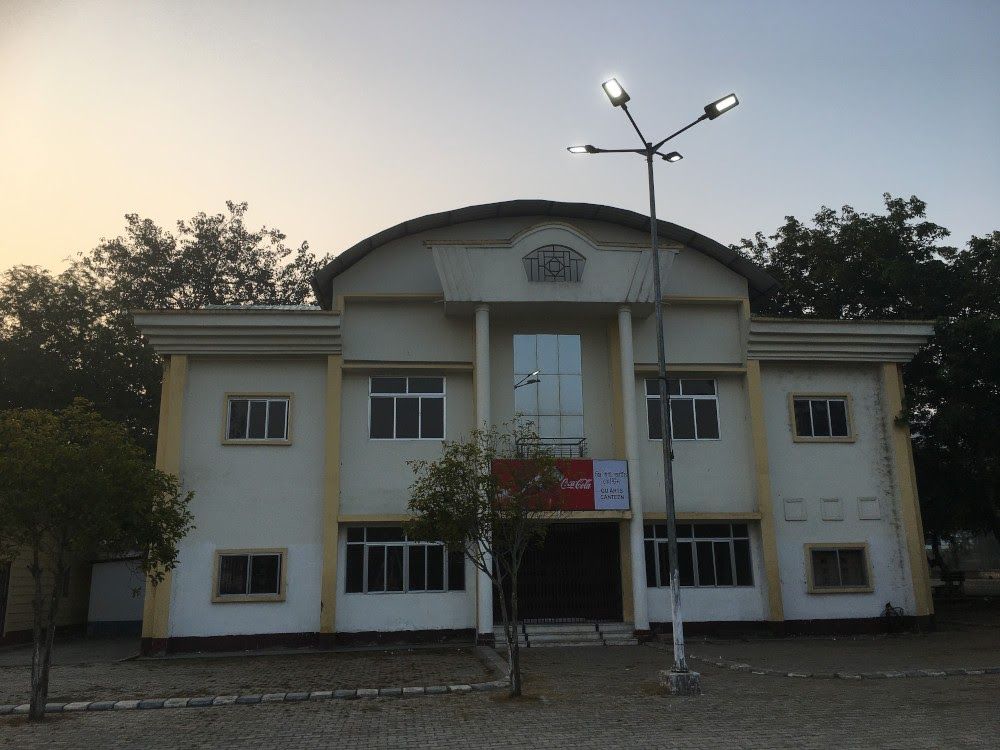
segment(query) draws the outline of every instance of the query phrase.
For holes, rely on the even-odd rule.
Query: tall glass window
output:
[[[538,334],[514,335],[514,384],[537,372],[538,383],[521,386],[515,389],[515,411],[534,423],[538,436],[544,438],[580,438],[584,436],[582,376],[581,337],[577,335]]]

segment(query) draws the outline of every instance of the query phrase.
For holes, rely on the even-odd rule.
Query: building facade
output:
[[[161,585],[146,589],[143,632],[147,649],[197,648],[224,643],[493,635],[493,597],[489,580],[458,554],[404,537],[411,459],[434,459],[444,442],[521,414],[565,457],[568,488],[579,496],[527,561],[521,591],[525,618],[626,621],[640,634],[669,624],[662,470],[648,218],[617,208],[545,201],[510,201],[427,216],[393,227],[341,253],[314,277],[319,307],[138,312],[136,323],[166,362],[157,461],[194,492],[195,529],[182,541],[178,566]],[[776,287],[772,278],[731,250],[690,230],[661,221],[665,311],[683,606],[688,623],[783,629],[859,626],[876,622],[888,603],[917,619],[933,614],[907,426],[898,421],[901,409],[901,368],[932,333],[926,323],[801,321],[753,318],[750,303]]]

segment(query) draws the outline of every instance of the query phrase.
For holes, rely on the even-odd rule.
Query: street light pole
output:
[[[660,149],[664,144],[700,122],[713,119],[739,104],[736,94],[730,94],[706,106],[698,118],[655,144],[646,140],[627,106],[630,97],[615,79],[611,79],[602,85],[613,106],[622,108],[643,145],[642,149],[604,149],[590,145],[569,147],[570,153],[634,153],[644,156],[647,166],[650,220],[651,249],[654,277],[654,309],[656,324],[658,378],[660,401],[660,418],[666,518],[667,525],[674,665],[671,669],[661,673],[661,679],[674,694],[690,694],[700,692],[700,675],[687,669],[680,594],[675,501],[672,462],[672,436],[670,426],[670,396],[667,378],[662,286],[660,270],[653,161],[655,155],[670,163],[679,161],[682,157],[678,152],[661,153]]]
[[[666,369],[666,357],[661,275],[660,270],[652,151],[646,155],[649,191],[651,248],[653,260],[654,280],[654,306],[656,325],[658,380],[660,400],[660,418],[666,518],[667,525],[674,664],[674,671],[681,673],[689,672],[686,660],[680,595],[678,555],[676,529],[676,513],[672,461],[672,431],[670,427],[670,397]]]

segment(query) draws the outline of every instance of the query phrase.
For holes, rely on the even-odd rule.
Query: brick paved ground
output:
[[[478,659],[471,648],[383,651],[359,651],[250,656],[219,657],[56,664],[51,669],[49,702],[143,698],[160,698],[241,693],[253,693],[468,683],[495,679],[494,675]],[[30,666],[0,666],[0,704],[26,702],[30,693]]]
[[[63,715],[37,727],[11,717],[0,721],[0,746],[30,750],[34,748],[268,748],[387,747],[484,748],[507,747],[584,748],[657,747],[714,748],[727,747],[810,748],[845,747],[910,748],[995,748],[1000,734],[1000,676],[857,681],[803,680],[738,673],[708,667],[701,670],[707,694],[690,698],[663,697],[654,677],[670,654],[644,647],[538,649],[524,652],[528,698],[517,702],[489,693],[403,699],[356,700],[191,709],[110,712]]]
[[[1000,631],[982,628],[965,632],[943,631],[930,633],[832,638],[796,638],[746,641],[707,639],[689,639],[688,648],[691,655],[745,663],[755,667],[810,673],[895,671],[911,669],[938,669],[1000,667]]]

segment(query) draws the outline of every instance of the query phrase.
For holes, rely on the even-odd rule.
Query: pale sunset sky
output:
[[[638,157],[570,156],[564,147],[579,143],[632,147],[634,134],[601,93],[600,82],[615,74],[632,96],[630,107],[644,129],[657,139],[695,118],[707,102],[735,90],[742,102],[737,109],[676,139],[683,162],[657,167],[660,216],[730,244],[759,230],[773,232],[788,213],[807,220],[822,204],[878,211],[883,191],[927,200],[930,219],[951,228],[955,245],[1000,227],[1000,4],[997,0],[901,1],[677,2],[505,1],[184,2],[0,0],[0,270],[22,262],[61,270],[69,257],[123,231],[125,213],[135,212],[168,226],[199,211],[219,212],[227,199],[250,202],[250,223],[279,227],[293,245],[307,239],[317,253],[336,252],[398,221],[471,204],[517,198],[587,201],[647,212],[644,166]]]

